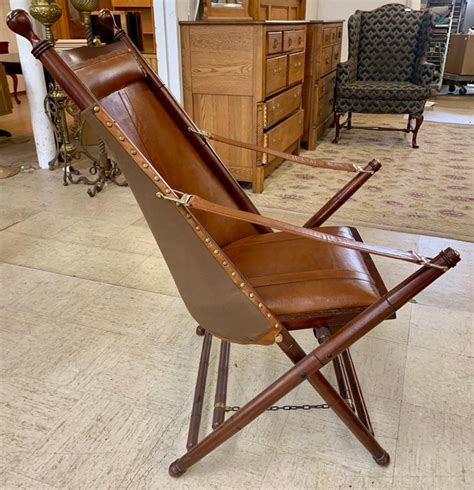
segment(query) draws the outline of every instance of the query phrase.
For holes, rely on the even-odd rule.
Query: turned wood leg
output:
[[[198,442],[201,420],[203,403],[204,399],[209,362],[212,340],[212,335],[206,332],[205,331],[203,342],[200,361],[195,389],[192,411],[190,421],[187,444],[186,446],[188,450],[194,447]]]
[[[13,95],[14,99],[17,104],[21,104],[21,100],[19,100],[17,92],[18,86],[18,78],[16,74],[9,74],[11,77],[13,81]]]
[[[412,147],[415,148],[419,148],[419,146],[417,143],[417,135],[420,127],[423,122],[424,118],[422,114],[418,116],[412,116],[415,120],[415,127],[413,131],[412,143]]]
[[[340,123],[340,119],[342,114],[338,112],[336,112],[334,116],[335,134],[335,136],[332,142],[332,143],[337,144],[339,140],[340,130],[341,126]]]
[[[221,343],[219,363],[215,397],[212,426],[213,430],[223,423],[225,419],[225,412],[229,366],[230,343],[226,341],[222,340]]]

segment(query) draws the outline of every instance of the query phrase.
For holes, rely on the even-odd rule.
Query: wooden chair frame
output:
[[[449,248],[442,251],[433,259],[426,259],[413,253],[393,251],[363,244],[358,241],[333,239],[335,246],[342,246],[419,263],[423,266],[390,291],[386,291],[376,270],[371,271],[380,281],[380,298],[337,328],[330,328],[322,324],[315,326],[314,331],[319,343],[309,354],[305,353],[287,328],[276,320],[270,343],[275,343],[290,360],[295,365],[229,418],[224,420],[229,363],[230,343],[225,338],[221,343],[212,427],[213,431],[199,442],[199,431],[212,337],[212,333],[201,327],[196,332],[204,336],[187,445],[187,452],[170,465],[169,472],[172,477],[180,476],[189,468],[259,416],[272,405],[304,381],[308,381],[346,426],[372,455],[378,465],[389,464],[389,456],[375,438],[349,349],[354,343],[387,318],[392,317],[396,311],[448,270],[456,265],[460,259],[459,253]],[[113,137],[116,144],[127,151],[127,157],[158,187],[157,197],[163,197],[168,206],[173,206],[189,220],[193,220],[192,209],[197,208],[211,213],[222,214],[240,220],[266,225],[321,239],[311,228],[318,226],[330,216],[380,168],[380,163],[373,161],[330,200],[302,227],[295,227],[251,213],[218,206],[193,196],[180,197],[162,181],[152,163],[130,144],[86,86],[75,75],[47,41],[41,41],[32,30],[28,16],[24,11],[16,10],[9,14],[7,23],[13,31],[29,40],[33,46],[32,53],[64,88],[81,110],[85,112],[100,130]],[[168,93],[160,80],[144,61],[141,66],[154,90]],[[334,366],[339,390],[339,394],[320,372],[321,368],[331,362]],[[144,60],[122,30],[115,29],[115,39],[123,41],[139,60]],[[112,28],[113,18],[108,11],[103,11],[100,16],[105,24]],[[191,131],[188,138],[201,138]],[[275,321],[269,311],[266,316]]]

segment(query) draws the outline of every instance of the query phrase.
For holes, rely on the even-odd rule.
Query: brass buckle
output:
[[[166,195],[161,192],[156,193],[156,196],[161,199],[161,198],[170,201],[177,203],[178,206],[180,204],[185,206],[189,206],[189,200],[191,199],[192,195],[173,190],[174,194],[181,194],[181,197],[177,197],[171,196]]]

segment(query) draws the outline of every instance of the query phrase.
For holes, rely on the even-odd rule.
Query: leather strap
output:
[[[447,270],[447,268],[433,263],[427,258],[420,255],[413,251],[402,251],[380,246],[366,244],[362,242],[328,234],[309,228],[302,227],[252,213],[224,206],[214,203],[195,195],[182,193],[178,191],[174,191],[175,194],[182,194],[181,199],[163,195],[161,192],[157,193],[157,197],[173,201],[177,204],[226,217],[268,227],[280,231],[286,232],[297,235],[338,246],[355,250],[362,252],[396,259],[442,270]]]
[[[273,149],[235,140],[204,131],[189,127],[188,131],[195,133],[208,140],[214,140],[225,144],[250,150],[252,151],[264,153],[297,163],[316,168],[321,168],[353,172],[365,172],[366,170],[354,164],[338,163],[327,162],[323,160],[299,156],[283,152]]]

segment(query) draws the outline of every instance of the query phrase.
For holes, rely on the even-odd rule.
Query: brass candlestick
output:
[[[75,9],[79,11],[83,18],[83,24],[85,31],[88,46],[94,46],[94,37],[92,28],[91,17],[91,12],[96,11],[99,5],[99,0],[71,0],[71,3]]]

